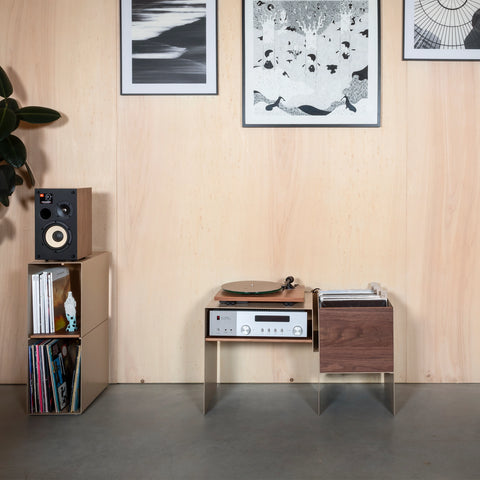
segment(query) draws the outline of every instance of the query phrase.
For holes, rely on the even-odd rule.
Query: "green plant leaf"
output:
[[[2,110],[6,105],[15,115],[18,110],[19,110],[19,106],[16,100],[12,98],[8,98],[1,101],[0,102],[0,110]],[[19,127],[20,121],[20,120],[17,116],[16,119],[15,127],[12,131]]]
[[[25,146],[21,139],[13,135],[9,135],[6,139],[0,141],[0,155],[7,163],[13,167],[18,168],[22,167],[25,163],[27,154]]]
[[[12,131],[15,130],[17,123],[17,118],[14,112],[9,109],[6,104],[3,109],[0,109],[0,141],[4,139],[9,136]]]
[[[28,123],[35,124],[43,124],[52,122],[60,118],[60,114],[55,110],[49,108],[36,106],[30,106],[21,108],[16,112],[19,119]]]
[[[9,206],[9,200],[7,195],[4,195],[0,190],[0,203],[7,207]]]
[[[4,68],[0,67],[0,95],[4,98],[6,98],[13,94],[13,88],[11,83],[6,73],[3,69]]]
[[[12,194],[15,188],[15,171],[13,167],[9,165],[0,165],[0,199],[5,198]],[[4,205],[8,206],[8,197],[7,199],[7,205],[2,201]]]
[[[19,107],[18,103],[15,99],[11,98],[7,98],[0,101],[0,109],[5,107],[5,105],[7,105],[9,109],[13,111],[14,113],[18,111]]]

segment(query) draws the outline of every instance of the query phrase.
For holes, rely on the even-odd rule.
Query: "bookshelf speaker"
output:
[[[52,260],[75,260],[83,258],[92,253],[92,188],[79,188],[75,189],[35,189],[35,259]]]

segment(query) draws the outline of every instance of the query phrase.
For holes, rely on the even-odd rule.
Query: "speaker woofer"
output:
[[[66,226],[59,223],[55,223],[46,227],[44,231],[44,242],[47,247],[54,250],[61,250],[65,248],[70,244],[71,240],[71,235],[70,230]]]

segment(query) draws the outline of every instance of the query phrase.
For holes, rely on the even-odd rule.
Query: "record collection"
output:
[[[80,401],[81,346],[78,340],[64,339],[44,339],[32,342],[29,346],[29,360],[28,364],[29,372],[29,397],[30,413],[62,413],[79,411]]]

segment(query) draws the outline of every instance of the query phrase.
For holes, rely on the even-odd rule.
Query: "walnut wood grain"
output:
[[[393,372],[393,307],[330,308],[321,308],[319,314],[320,356],[320,372],[329,373]]]

